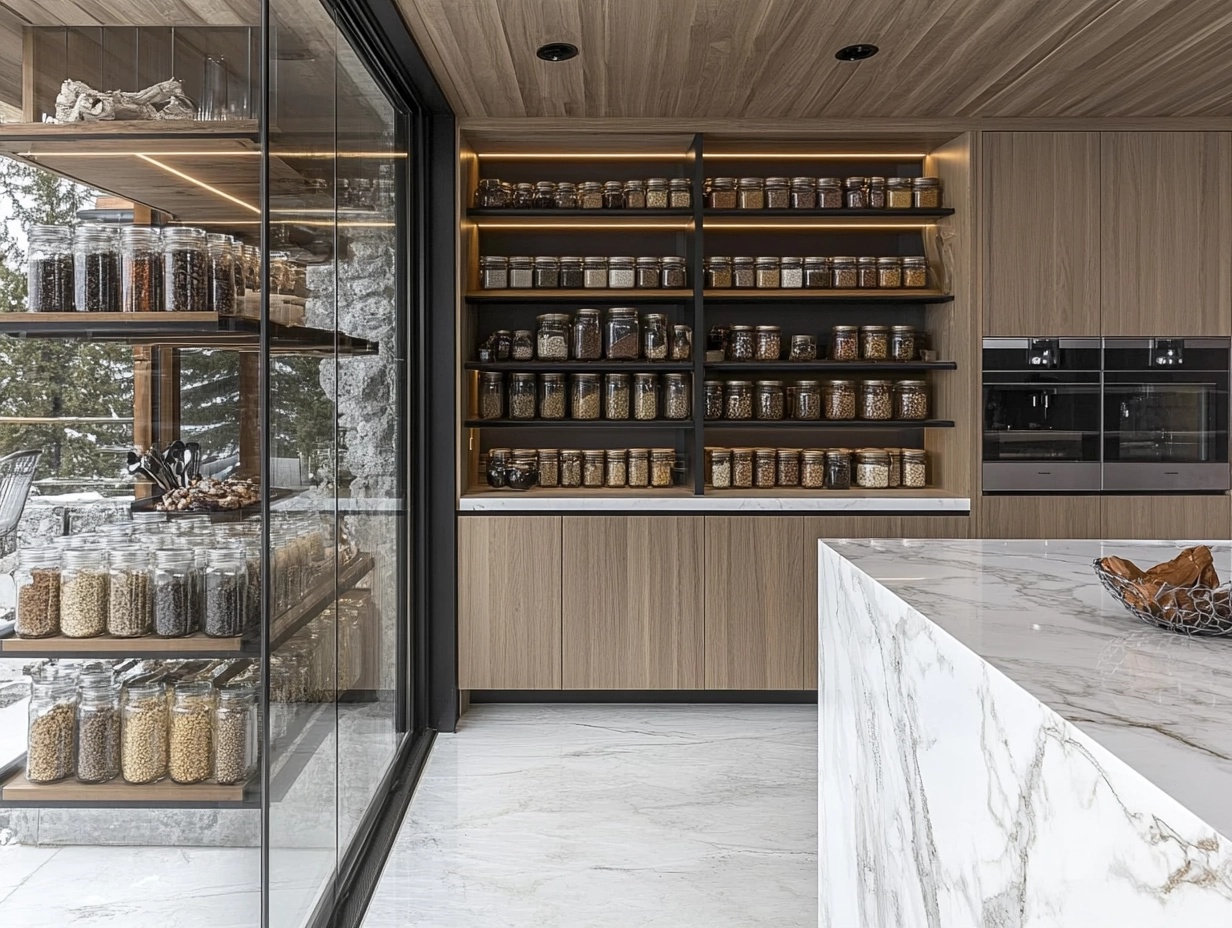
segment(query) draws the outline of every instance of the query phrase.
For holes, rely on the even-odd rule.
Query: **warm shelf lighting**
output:
[[[527,152],[525,153],[476,153],[475,157],[480,159],[506,161],[561,160],[638,160],[683,161],[691,156],[687,153],[637,152],[620,153],[616,152]]]
[[[230,194],[146,155],[136,156],[152,165],[218,196],[236,204],[255,213],[260,214],[260,209]]]
[[[606,230],[614,229],[669,230],[688,230],[691,226],[690,222],[671,221],[662,223],[635,223],[619,222],[571,223],[515,222],[472,220],[480,229],[511,230],[539,229],[544,230],[575,229]]]
[[[928,156],[927,153],[917,152],[802,152],[796,153],[776,152],[772,153],[706,152],[703,157],[703,161],[718,160],[741,160],[745,161],[782,160],[920,160]]]
[[[46,152],[34,152],[30,151],[17,153],[17,157],[28,158],[94,157],[255,157],[261,154],[260,149],[230,149],[217,150],[127,151],[108,150],[104,151],[80,150]],[[409,156],[404,152],[286,152],[272,149],[270,155],[277,158],[360,159],[403,159]]]
[[[705,224],[708,230],[731,230],[772,229],[795,230],[804,229],[823,230],[827,229],[916,230],[931,229],[935,223],[927,222],[903,223],[862,223],[846,222],[818,223],[740,222],[726,222],[718,218],[706,220]]]

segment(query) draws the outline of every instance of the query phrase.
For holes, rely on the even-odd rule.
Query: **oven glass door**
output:
[[[1051,463],[1062,462],[1098,462],[1100,458],[1100,387],[1098,373],[1066,375],[1066,379],[1038,379],[1048,375],[1032,375],[1032,381],[1025,383],[1012,380],[1013,374],[985,374],[983,393],[984,411],[983,458],[985,462]]]
[[[1105,461],[1127,463],[1224,464],[1228,462],[1227,401],[1227,375],[1196,372],[1168,372],[1161,374],[1107,374],[1105,385]]]

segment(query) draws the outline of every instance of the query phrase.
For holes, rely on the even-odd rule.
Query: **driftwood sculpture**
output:
[[[65,79],[56,100],[56,123],[68,123],[81,121],[193,119],[196,115],[196,106],[183,92],[182,83],[174,78],[151,86],[138,92],[110,91],[98,91],[79,81]]]

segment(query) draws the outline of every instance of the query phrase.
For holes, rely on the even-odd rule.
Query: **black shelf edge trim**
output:
[[[581,306],[593,303],[608,303],[633,305],[650,303],[684,305],[692,302],[692,294],[677,295],[657,293],[653,290],[629,290],[615,291],[604,289],[596,289],[584,296],[568,295],[555,295],[551,289],[545,289],[533,294],[515,294],[494,290],[489,293],[470,293],[465,298],[470,303],[498,304],[571,303]]]
[[[767,306],[801,304],[805,303],[842,305],[847,304],[934,304],[954,302],[954,294],[922,294],[905,291],[898,293],[873,293],[857,295],[827,296],[828,291],[824,289],[802,290],[800,295],[767,297],[759,297],[756,289],[717,292],[708,290],[703,298],[709,302],[727,302],[760,303]]]
[[[720,430],[729,428],[744,429],[755,428],[764,429],[793,428],[848,429],[886,429],[899,430],[929,428],[950,428],[955,426],[954,420],[931,419],[921,420],[785,420],[705,420],[704,428]]]
[[[604,419],[590,420],[547,420],[537,419],[521,420],[495,419],[493,420],[466,420],[463,424],[465,428],[479,429],[497,427],[534,428],[538,429],[549,428],[579,429],[606,428],[638,429],[643,428],[689,430],[694,427],[692,419],[680,420],[608,420]]]
[[[869,361],[845,361],[819,360],[802,362],[784,361],[766,362],[742,361],[707,362],[704,369],[724,372],[768,370],[783,371],[826,371],[879,372],[889,374],[897,371],[902,372],[934,370],[958,370],[958,364],[954,361],[875,362]]]
[[[703,217],[737,217],[752,220],[762,217],[785,218],[791,217],[810,218],[882,218],[888,220],[918,218],[936,218],[954,215],[955,208],[944,207],[923,209],[791,209],[706,209]]]
[[[692,209],[524,209],[472,208],[467,210],[467,216],[473,218],[544,218],[557,217],[594,219],[598,221],[645,217],[662,218],[667,217],[692,220],[694,215]]]
[[[470,361],[464,362],[464,368],[468,370],[511,372],[623,372],[633,373],[690,372],[694,369],[692,362],[640,361],[604,361],[583,361],[553,362],[544,361],[526,362],[505,361],[491,362]]]

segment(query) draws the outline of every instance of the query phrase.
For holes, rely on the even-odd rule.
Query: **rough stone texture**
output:
[[[30,835],[31,821],[21,822],[22,830],[13,828],[18,843],[46,846],[68,845],[190,847],[258,847],[260,843],[260,810],[131,810],[120,812],[104,809],[43,809],[35,811],[20,810],[27,819],[34,818],[34,833]]]

